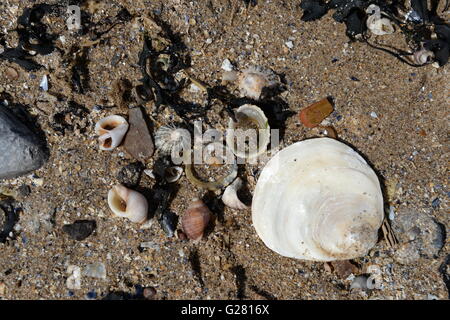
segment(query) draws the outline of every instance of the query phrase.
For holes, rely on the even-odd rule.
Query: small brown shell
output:
[[[202,200],[195,198],[190,204],[182,218],[182,228],[187,237],[192,240],[198,241],[202,238],[204,231],[208,224],[211,218],[212,213],[204,203]]]

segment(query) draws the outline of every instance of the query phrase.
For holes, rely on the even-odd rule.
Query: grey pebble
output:
[[[5,107],[0,105],[0,179],[5,179],[19,177],[39,168],[46,162],[47,156],[42,146],[42,141],[24,124]]]
[[[444,245],[445,241],[445,234],[443,226],[428,214],[407,210],[403,210],[397,213],[396,218],[392,223],[393,230],[400,243],[399,246],[394,255],[394,259],[401,264],[411,264],[417,261],[422,257],[427,258],[436,258],[439,252]]]

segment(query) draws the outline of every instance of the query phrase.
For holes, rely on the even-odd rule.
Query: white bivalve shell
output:
[[[377,234],[384,218],[382,193],[377,176],[363,158],[347,145],[330,138],[317,138],[296,143],[278,152],[265,166],[257,183],[252,203],[252,220],[258,235],[269,248],[285,257],[317,261],[347,260],[366,255],[369,249],[373,247],[377,241]]]

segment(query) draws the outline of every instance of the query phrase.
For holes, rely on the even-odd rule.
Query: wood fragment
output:
[[[398,244],[398,240],[397,240],[389,223],[387,219],[385,218],[382,224],[382,230],[384,238],[387,242],[390,247],[393,247]]]

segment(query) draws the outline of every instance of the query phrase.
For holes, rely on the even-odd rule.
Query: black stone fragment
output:
[[[37,169],[44,165],[48,158],[45,140],[38,134],[33,131],[33,127],[28,125],[26,118],[21,118],[7,108],[0,105],[0,179],[14,178],[20,176]],[[21,116],[25,117],[26,113]]]
[[[432,208],[435,209],[439,208],[441,201],[439,198],[435,198],[432,202]]]
[[[429,21],[428,11],[427,4],[427,0],[411,0],[411,6],[415,13],[417,13],[418,17],[420,17],[420,21],[421,23],[425,23]]]
[[[361,10],[357,8],[351,10],[346,18],[345,23],[347,28],[346,33],[349,38],[354,39],[357,35],[361,35],[366,29],[365,17],[366,17],[365,13]]]
[[[303,10],[303,15],[300,20],[307,21],[312,21],[320,18],[326,14],[328,10],[328,8],[326,4],[321,0],[302,0],[300,6]]]
[[[177,226],[178,220],[178,216],[174,213],[170,211],[164,211],[159,220],[161,227],[165,233],[167,237],[173,237],[175,231]]]
[[[4,243],[8,238],[11,231],[12,233],[14,226],[18,220],[18,215],[16,211],[13,207],[12,202],[8,201],[3,201],[0,205],[0,219],[0,243]]]
[[[24,197],[28,196],[31,192],[31,188],[28,185],[25,184],[21,185],[18,189],[18,193],[19,191],[20,196]]]
[[[62,230],[66,233],[73,239],[79,241],[81,241],[85,239],[90,236],[95,229],[96,227],[96,222],[93,220],[78,220],[73,223],[74,224],[63,225]]]
[[[117,175],[117,178],[120,183],[125,186],[129,188],[132,188],[137,186],[138,185],[142,175],[142,173],[145,167],[144,166],[141,162],[135,162],[127,165],[122,168]]]

